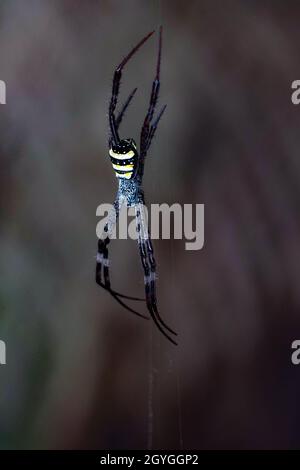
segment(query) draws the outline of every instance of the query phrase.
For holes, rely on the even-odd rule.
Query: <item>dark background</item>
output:
[[[171,449],[278,449],[299,447],[299,419],[300,369],[291,364],[291,342],[300,338],[300,213],[300,108],[291,104],[291,82],[300,78],[300,5],[298,1],[196,0],[163,0],[160,10],[157,0],[5,0],[0,3],[0,78],[7,83],[7,104],[0,107],[0,251],[0,338],[7,343],[7,366],[0,366],[0,448],[22,448]],[[128,314],[94,283],[96,244],[96,206],[114,201],[116,185],[107,150],[108,121],[107,112],[113,69],[136,42],[163,20],[164,34],[160,104],[168,105],[147,161],[144,185],[148,203],[205,203],[205,248],[200,251],[185,251],[183,241],[166,240],[154,242],[159,274],[158,291],[161,314],[179,333],[179,347],[172,347],[151,324]],[[121,92],[121,102],[136,85],[139,90],[122,126],[123,136],[137,139],[148,102],[155,67],[157,35],[146,44],[125,71]],[[113,286],[134,295],[143,292],[143,278],[135,241],[117,241],[111,244]]]

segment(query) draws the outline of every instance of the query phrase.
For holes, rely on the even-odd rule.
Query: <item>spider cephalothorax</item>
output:
[[[166,107],[165,105],[154,119],[154,114],[157,102],[160,85],[160,70],[162,39],[162,27],[160,27],[159,36],[159,48],[156,73],[152,86],[152,90],[148,110],[141,131],[139,152],[133,139],[119,139],[119,127],[126,110],[130,103],[137,89],[134,89],[117,115],[115,115],[122,73],[123,68],[129,60],[154,32],[150,33],[141,40],[122,61],[114,73],[111,99],[109,109],[109,123],[110,127],[109,148],[109,153],[112,165],[119,182],[119,186],[113,210],[109,216],[102,235],[98,242],[98,248],[96,268],[96,282],[105,289],[126,309],[144,318],[148,318],[128,306],[122,299],[146,301],[148,310],[157,327],[172,343],[177,344],[169,334],[177,335],[163,320],[158,312],[156,296],[156,264],[151,240],[146,221],[144,194],[142,188],[145,159],[159,122]],[[120,294],[112,289],[110,283],[108,251],[108,246],[121,208],[124,204],[135,208],[136,224],[136,229],[138,236],[139,251],[144,273],[145,299],[141,299]]]

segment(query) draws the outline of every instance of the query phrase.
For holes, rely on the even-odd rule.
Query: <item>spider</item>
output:
[[[172,343],[177,344],[170,335],[178,335],[162,319],[157,308],[156,287],[156,264],[151,239],[146,222],[144,193],[142,187],[145,159],[159,122],[166,108],[166,104],[162,108],[155,119],[154,115],[160,86],[160,72],[162,41],[162,25],[159,30],[159,43],[156,75],[152,85],[152,90],[148,110],[141,130],[140,141],[140,152],[133,138],[122,139],[119,136],[119,127],[126,111],[138,88],[134,88],[119,113],[115,114],[119,92],[122,70],[127,63],[143,44],[153,35],[154,31],[146,35],[129,53],[115,70],[113,78],[112,91],[109,108],[109,127],[110,131],[109,142],[109,153],[112,165],[118,180],[118,190],[116,199],[114,203],[114,208],[109,215],[102,235],[98,241],[98,250],[96,260],[96,283],[110,293],[118,303],[131,312],[141,317],[150,319],[125,304],[124,299],[136,301],[146,301],[147,308],[155,324],[162,334]],[[145,299],[127,296],[115,291],[111,287],[109,269],[108,246],[121,208],[124,204],[135,209],[136,226],[138,241],[139,252],[144,273]]]

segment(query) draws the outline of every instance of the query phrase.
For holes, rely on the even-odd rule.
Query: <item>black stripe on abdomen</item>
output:
[[[137,158],[136,156],[131,157],[133,158],[127,159],[118,159],[110,156],[110,161],[111,159],[112,164],[121,165],[131,165],[131,164],[135,165]]]

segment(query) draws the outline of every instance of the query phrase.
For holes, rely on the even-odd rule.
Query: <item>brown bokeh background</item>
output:
[[[161,2],[141,0],[9,0],[0,4],[0,78],[7,83],[7,104],[0,107],[0,221],[0,338],[7,343],[7,365],[0,367],[0,448],[118,449],[151,448],[217,449],[298,448],[300,443],[299,420],[300,367],[291,365],[291,342],[300,337],[300,224],[299,220],[300,182],[300,108],[291,104],[291,82],[299,78],[300,8],[299,1],[263,0],[165,0]],[[202,251],[186,252],[183,241],[165,240],[154,242],[159,274],[158,287],[161,314],[179,333],[179,347],[173,347],[149,323],[130,315],[94,283],[96,208],[101,202],[113,202],[116,186],[107,151],[107,111],[113,68],[140,38],[164,21],[164,37],[160,104],[168,104],[148,159],[144,183],[148,203],[205,203],[205,247]],[[122,126],[123,136],[137,138],[149,98],[157,51],[157,35],[148,42],[126,69],[122,83],[121,102],[135,85],[139,89]],[[111,244],[113,286],[130,294],[142,294],[143,278],[135,241],[117,241]]]

